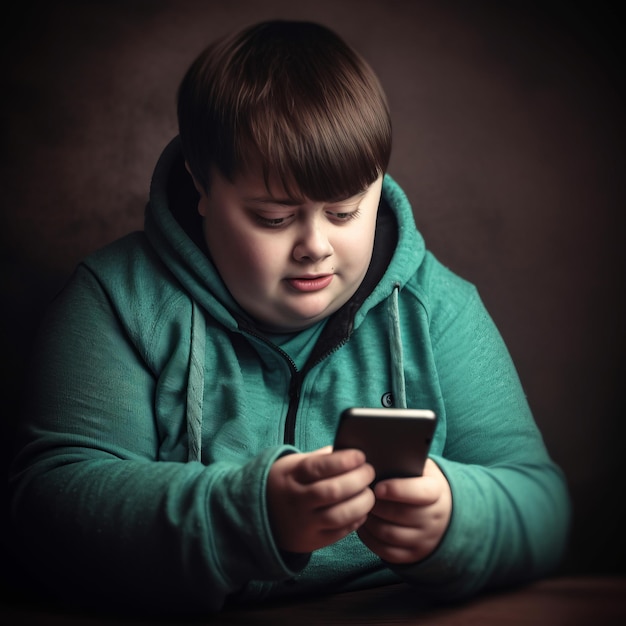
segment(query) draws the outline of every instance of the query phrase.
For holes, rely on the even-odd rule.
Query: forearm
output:
[[[426,591],[431,597],[445,599],[468,597],[484,589],[517,583],[542,576],[554,569],[561,559],[566,544],[570,510],[567,489],[561,472],[547,458],[543,461],[525,464],[483,467],[458,463],[436,458],[437,462],[446,475],[452,490],[453,506],[450,525],[441,544],[430,557],[415,565],[397,568],[398,573]]]
[[[254,579],[279,580],[293,574],[282,561],[271,536],[263,496],[267,467],[281,450],[269,450],[242,467],[218,462],[209,468],[197,463],[164,463],[107,459],[92,459],[79,462],[35,465],[14,480],[13,517],[21,538],[21,549],[28,551],[27,563],[59,595],[74,604],[81,602],[168,609],[185,607],[211,611],[219,610],[229,596]]]

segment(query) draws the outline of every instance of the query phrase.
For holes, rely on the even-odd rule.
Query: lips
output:
[[[312,292],[321,290],[327,287],[332,281],[335,275],[331,274],[324,274],[326,275],[306,276],[288,278],[287,281],[293,289],[299,292]]]

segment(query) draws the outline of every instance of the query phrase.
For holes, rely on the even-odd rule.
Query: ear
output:
[[[193,174],[187,161],[185,159],[185,168],[191,177],[195,188],[201,196],[202,195],[206,195],[206,191],[200,184],[196,179]]]
[[[204,217],[206,214],[206,208],[205,204],[207,200],[207,195],[206,191],[200,184],[196,179],[192,173],[188,163],[185,159],[185,167],[192,179],[194,186],[200,197],[198,205],[198,211],[200,215]]]

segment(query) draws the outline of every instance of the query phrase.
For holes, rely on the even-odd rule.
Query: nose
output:
[[[293,251],[293,257],[299,262],[317,262],[326,258],[332,255],[334,251],[324,224],[320,223],[320,219],[311,219],[302,224]]]

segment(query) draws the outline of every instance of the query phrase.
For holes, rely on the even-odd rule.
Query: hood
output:
[[[177,136],[168,144],[157,163],[151,182],[149,202],[146,208],[144,229],[147,237],[158,256],[177,279],[195,304],[206,310],[227,328],[234,330],[238,327],[237,317],[245,315],[229,292],[208,255],[203,240],[201,219],[197,211],[198,195],[185,168],[179,139]]]
[[[192,304],[187,389],[187,407],[188,457],[190,461],[201,461],[204,373],[204,359],[206,344],[206,324],[202,310],[206,311],[227,329],[258,334],[252,321],[233,299],[210,259],[203,240],[201,219],[197,211],[198,195],[185,168],[179,138],[175,137],[165,149],[155,167],[145,219],[145,233],[156,253],[189,295]],[[354,329],[358,327],[372,307],[382,304],[387,307],[389,324],[388,330],[395,406],[406,407],[406,401],[400,314],[398,301],[399,293],[420,266],[425,254],[423,239],[416,229],[410,205],[404,193],[391,177],[386,175],[384,180],[372,261],[363,282],[350,301],[329,318],[304,371],[349,338]]]
[[[208,255],[203,239],[201,219],[197,211],[198,195],[186,170],[179,138],[175,137],[164,150],[154,171],[145,218],[145,232],[157,254],[195,302],[228,328],[235,330],[243,325],[255,325],[252,321],[233,299]],[[416,230],[411,207],[404,193],[390,176],[385,175],[373,261],[356,301],[351,303],[351,327],[357,326],[371,308],[387,298],[396,286],[403,287],[421,264],[425,252],[423,238]]]

